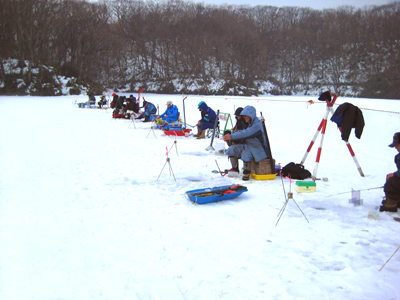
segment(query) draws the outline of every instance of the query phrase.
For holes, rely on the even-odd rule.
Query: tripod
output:
[[[293,197],[293,193],[292,192],[288,192],[288,196],[286,199],[286,194],[283,182],[283,175],[281,171],[280,175],[281,175],[282,184],[285,197],[285,201],[286,200],[283,206],[278,214],[278,218],[277,222],[275,226],[277,226],[288,204],[290,199],[293,200],[293,201],[301,212],[309,224],[309,221],[300,207],[294,199]],[[291,178],[289,178],[290,182],[290,187],[291,185]]]
[[[325,135],[327,124],[327,120],[330,113],[333,115],[333,106],[338,96],[335,94],[332,100],[333,101],[325,100],[327,104],[326,111],[325,115],[320,124],[307,150],[303,157],[303,158],[300,164],[303,165],[317,138],[319,133],[321,132],[321,139],[317,154],[316,161],[312,177],[313,181],[316,181],[317,172],[321,155],[323,143]],[[352,157],[361,176],[365,177],[356,157],[354,152],[349,142],[345,141],[347,147]],[[341,132],[343,128],[339,128]]]
[[[155,133],[154,128],[156,128],[157,125],[153,122],[152,121],[150,129],[147,136],[146,135],[146,139],[147,139],[150,133],[151,132],[152,132],[154,137],[157,139],[157,137]]]
[[[176,181],[176,179],[173,172],[172,167],[170,163],[170,159],[167,155],[166,162],[163,167],[157,179],[158,180],[160,178],[161,174],[165,167],[168,162],[170,174],[171,176],[171,172],[173,176],[175,181]]]

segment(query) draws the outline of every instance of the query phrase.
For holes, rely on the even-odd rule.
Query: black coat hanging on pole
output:
[[[349,138],[350,134],[352,128],[355,128],[355,134],[358,139],[360,139],[362,134],[363,130],[365,124],[362,112],[358,107],[346,102],[346,103],[340,105],[336,110],[331,118],[331,121],[336,123],[338,127],[342,128],[342,132],[341,136],[343,140],[347,142]]]

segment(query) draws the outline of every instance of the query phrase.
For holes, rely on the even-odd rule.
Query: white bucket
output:
[[[225,153],[225,143],[223,142],[217,142],[215,145],[215,154],[220,155],[224,155]]]

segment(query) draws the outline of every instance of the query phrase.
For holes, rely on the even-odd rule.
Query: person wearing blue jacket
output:
[[[143,106],[139,108],[144,108],[144,112],[137,118],[139,119],[144,118],[144,121],[142,122],[150,122],[150,116],[156,114],[157,110],[155,106],[151,103],[145,100],[143,102]]]
[[[201,110],[201,119],[197,122],[198,133],[194,136],[198,139],[204,139],[205,137],[205,130],[209,128],[214,128],[216,118],[216,114],[214,110],[213,110],[203,101],[202,101],[198,104],[198,108],[200,112]]]
[[[400,208],[400,132],[396,132],[393,137],[393,142],[388,147],[395,148],[399,153],[395,157],[394,161],[397,167],[397,171],[388,174],[386,178],[386,182],[384,186],[385,200],[382,201],[382,206],[380,207],[380,211],[397,212],[397,209]]]
[[[243,180],[250,180],[250,165],[252,158],[257,162],[266,159],[271,158],[271,152],[267,144],[266,137],[262,123],[258,117],[256,117],[256,109],[252,106],[245,106],[240,114],[245,120],[248,125],[248,128],[229,134],[229,133],[223,136],[223,141],[233,140],[231,141],[240,140],[244,140],[244,144],[233,145],[227,149],[226,153],[230,159],[234,171],[239,172],[238,163],[238,159],[241,159],[244,163]]]
[[[166,102],[167,107],[166,111],[159,116],[158,115],[157,119],[161,118],[163,120],[168,123],[175,122],[178,120],[179,116],[179,111],[176,105],[173,105],[172,101],[167,101],[167,104]]]

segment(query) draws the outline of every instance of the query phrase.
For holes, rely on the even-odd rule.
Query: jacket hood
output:
[[[202,111],[207,111],[208,107],[206,103],[202,101],[201,103],[200,101],[198,108],[204,110]]]
[[[240,114],[242,116],[247,116],[251,117],[253,123],[254,119],[255,121],[256,115],[256,109],[252,106],[245,106]]]

